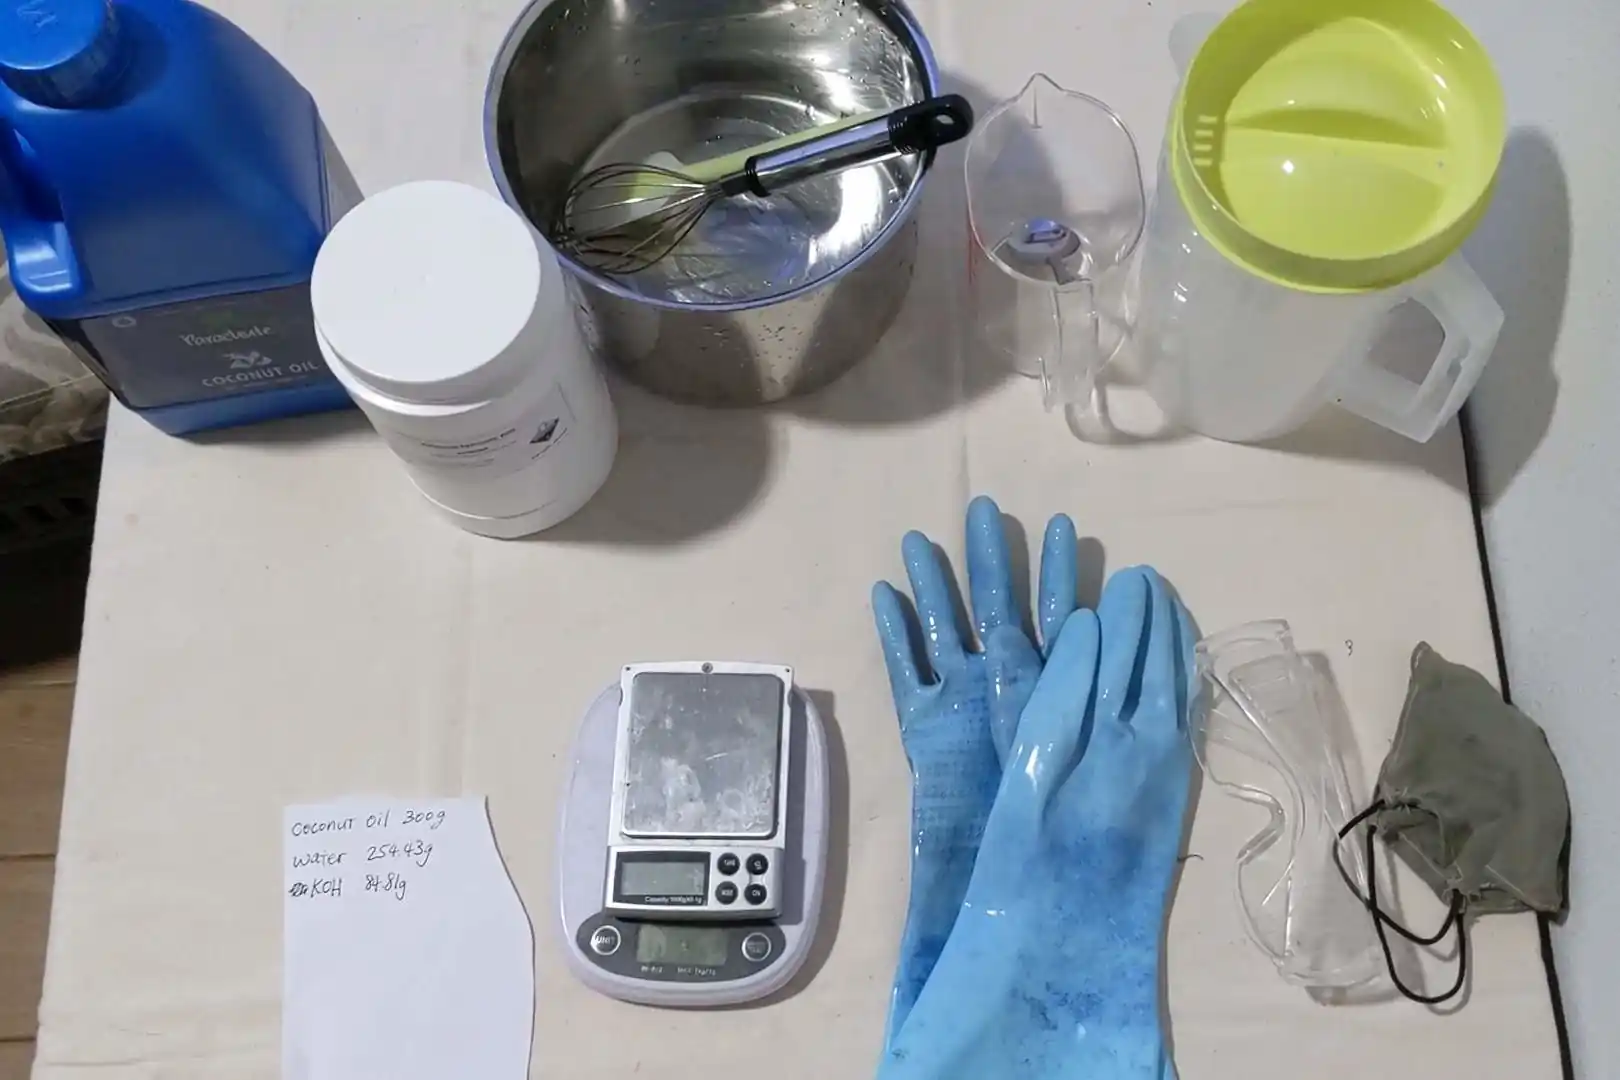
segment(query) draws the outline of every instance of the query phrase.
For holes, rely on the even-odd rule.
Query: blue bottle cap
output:
[[[39,105],[56,108],[71,108],[89,103],[117,73],[119,54],[116,16],[110,0],[13,0],[0,4],[0,80],[19,95]]]

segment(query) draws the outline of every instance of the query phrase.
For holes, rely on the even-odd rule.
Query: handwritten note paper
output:
[[[528,1074],[534,1005],[532,929],[498,853],[483,798],[408,800],[357,797],[286,808],[283,824],[284,965],[283,1080],[525,1080]]]

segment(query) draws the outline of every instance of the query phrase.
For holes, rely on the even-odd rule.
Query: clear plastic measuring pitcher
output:
[[[1125,341],[1129,320],[1125,305],[1127,269],[1143,229],[1145,200],[1136,146],[1122,120],[1100,100],[1065,89],[1043,73],[1032,76],[1017,96],[990,108],[971,135],[964,164],[971,245],[969,271],[975,325],[991,357],[1026,375],[1040,378],[1046,407],[1088,401],[1096,374]]]
[[[1429,0],[1248,0],[1217,25],[1195,55],[1173,106],[1143,246],[1134,343],[1149,390],[1166,413],[1192,430],[1230,441],[1261,440],[1289,431],[1331,402],[1411,438],[1425,441],[1458,410],[1495,347],[1503,312],[1457,249],[1484,211],[1504,143],[1504,109],[1499,83],[1480,45],[1458,21]],[[1429,309],[1445,334],[1438,353],[1419,379],[1381,365],[1375,348],[1393,310],[1410,300]]]

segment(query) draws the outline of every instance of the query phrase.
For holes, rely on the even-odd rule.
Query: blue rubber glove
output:
[[[879,1068],[882,1080],[1157,1080],[1174,1075],[1161,1030],[1159,989],[1162,935],[1167,896],[1181,842],[1193,760],[1186,722],[1194,637],[1186,613],[1154,571],[1139,567],[1115,574],[1096,612],[1078,611],[1067,620],[1024,712],[984,835],[962,911],[930,978]]]
[[[1001,778],[1001,764],[1042,667],[1041,654],[1022,629],[1000,511],[992,500],[980,496],[970,504],[967,516],[967,565],[972,614],[982,651],[966,648],[956,621],[953,584],[935,546],[922,533],[910,532],[901,546],[926,647],[928,671],[919,665],[919,651],[904,599],[883,581],[873,587],[872,604],[899,719],[902,739],[913,773],[911,890],[888,1021],[889,1039],[900,1029],[950,935],[968,885],[983,830]],[[1037,611],[1043,641],[1051,643],[1077,603],[1077,544],[1073,522],[1061,515],[1053,518],[1045,533]]]

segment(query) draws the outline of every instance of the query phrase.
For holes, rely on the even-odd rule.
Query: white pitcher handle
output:
[[[1416,300],[1435,316],[1445,335],[1438,353],[1421,384],[1380,366],[1370,354],[1371,338],[1362,344],[1359,357],[1350,363],[1336,386],[1336,402],[1352,412],[1417,441],[1425,442],[1457,412],[1475,385],[1496,344],[1504,318],[1502,310],[1470,265],[1459,253],[1393,294],[1391,309],[1408,300]]]

